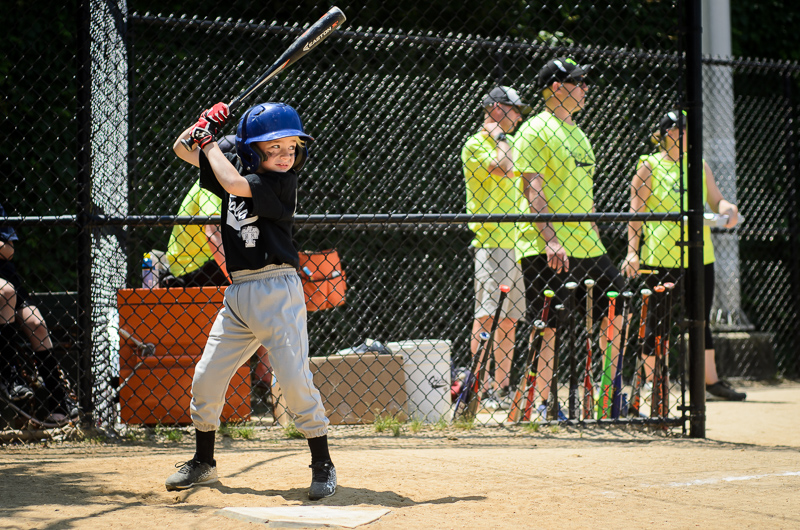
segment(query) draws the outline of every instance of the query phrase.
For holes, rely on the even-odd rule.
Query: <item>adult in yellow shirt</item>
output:
[[[167,254],[170,276],[162,280],[161,284],[166,287],[197,287],[229,285],[221,241],[221,235],[218,224],[206,225],[175,225],[170,236]],[[221,200],[206,190],[202,189],[197,180],[184,198],[177,214],[179,216],[209,216],[220,215]]]
[[[632,183],[631,196],[631,212],[674,212],[686,210],[686,195],[681,208],[680,188],[687,189],[687,165],[685,161],[688,143],[686,133],[681,134],[681,129],[685,128],[685,119],[680,111],[672,110],[660,120],[659,130],[653,137],[659,145],[658,153],[641,157]],[[644,225],[644,245],[641,250],[641,259],[649,269],[656,270],[656,274],[648,276],[647,282],[651,287],[659,283],[672,282],[676,284],[675,292],[680,292],[682,275],[680,243],[687,240],[686,234],[681,234],[681,223],[667,221],[659,222],[647,221]],[[713,396],[724,400],[741,401],[746,399],[746,394],[736,391],[727,381],[719,379],[716,367],[714,345],[709,323],[714,291],[714,250],[709,226],[705,226],[703,231],[704,249],[705,319],[705,356],[706,390]],[[703,160],[703,198],[713,212],[729,216],[726,228],[733,228],[738,222],[738,207],[723,198],[708,164]],[[638,276],[640,268],[639,246],[641,241],[642,221],[631,221],[628,226],[628,251],[623,267],[624,273],[630,277]],[[649,355],[644,359],[648,377],[652,370],[653,355]],[[683,267],[688,266],[688,252],[683,252]],[[655,322],[651,319],[647,324],[651,329]],[[653,351],[654,346],[650,342],[648,350]],[[685,154],[681,164],[681,153]]]
[[[522,176],[523,196],[520,202],[520,213],[591,213],[595,211],[593,192],[595,165],[595,156],[588,138],[575,122],[574,115],[584,108],[588,88],[586,76],[590,67],[578,65],[572,58],[561,57],[548,61],[539,72],[537,80],[545,103],[545,110],[526,121],[514,136],[515,164]],[[544,291],[549,288],[555,292],[554,305],[564,302],[568,293],[563,285],[572,281],[578,283],[578,307],[584,292],[584,279],[595,280],[594,293],[596,320],[602,319],[601,349],[605,349],[605,330],[608,325],[606,291],[622,291],[626,282],[608,256],[594,222],[538,222],[517,224],[516,255],[522,268],[530,319],[540,319]],[[549,394],[549,382],[552,377],[556,319],[555,311],[551,311],[544,332],[544,342],[537,371],[537,386],[543,403],[538,410],[544,412]],[[613,359],[617,359],[618,345],[615,341],[612,351]],[[616,315],[613,324],[619,328],[622,318]],[[561,412],[558,419],[565,419]]]
[[[476,301],[471,340],[471,350],[474,356],[479,345],[479,334],[484,331],[489,332],[498,305],[501,285],[508,285],[511,289],[502,309],[494,342],[496,389],[488,389],[493,395],[485,401],[487,407],[503,408],[508,405],[509,379],[514,350],[516,321],[524,315],[525,302],[519,265],[514,257],[514,223],[468,223],[475,236],[471,244],[474,257],[474,288]],[[518,174],[514,170],[513,155],[508,135],[518,127],[523,117],[531,111],[512,87],[499,86],[492,89],[483,99],[484,120],[480,130],[466,141],[461,155],[466,186],[467,212],[471,214],[515,214],[520,195]]]
[[[205,225],[175,225],[171,233],[167,253],[170,275],[159,282],[163,287],[190,287],[223,286],[229,285],[220,229],[216,223]],[[212,193],[202,188],[197,180],[185,196],[177,213],[178,216],[201,217],[221,215],[221,199]],[[233,151],[235,147],[233,135],[222,137],[219,144],[224,153]]]

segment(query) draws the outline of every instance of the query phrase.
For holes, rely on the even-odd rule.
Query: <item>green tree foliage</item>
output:
[[[800,19],[800,4],[791,0],[731,0],[732,51],[734,56],[756,58],[777,59],[795,61],[800,60],[800,34],[797,30]]]

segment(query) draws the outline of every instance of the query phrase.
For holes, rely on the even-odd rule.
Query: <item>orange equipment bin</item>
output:
[[[195,366],[201,355],[214,319],[222,304],[224,287],[187,288],[121,289],[117,293],[120,328],[134,338],[128,338],[121,331],[120,358],[120,381],[127,381],[120,390],[121,421],[130,424],[190,424],[191,420],[189,411],[192,378]],[[246,363],[234,375],[226,394],[226,402],[221,417],[221,421],[240,421],[249,419],[251,413],[250,396],[250,368]],[[154,346],[154,355],[145,355],[144,350],[136,346],[135,341]]]

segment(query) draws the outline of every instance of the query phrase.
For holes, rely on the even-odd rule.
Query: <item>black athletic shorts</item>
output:
[[[546,254],[521,259],[526,296],[527,310],[527,319],[531,322],[541,318],[545,290],[549,289],[555,292],[548,318],[548,327],[557,327],[554,307],[558,304],[565,304],[565,315],[569,308],[569,290],[564,286],[569,282],[576,282],[578,286],[575,293],[574,308],[585,319],[586,289],[584,281],[589,278],[596,282],[592,290],[593,300],[593,318],[595,322],[606,316],[608,311],[608,298],[605,294],[610,291],[622,292],[626,286],[626,281],[607,255],[591,258],[569,258],[569,272],[558,274],[547,265]]]
[[[666,312],[666,301],[663,296],[659,297],[653,288],[660,283],[671,282],[675,284],[672,300],[672,314],[669,321],[670,325],[674,324],[680,316],[681,298],[685,293],[683,280],[688,277],[688,270],[677,268],[658,268],[655,274],[648,275],[645,279],[646,286],[653,292],[653,303],[648,303],[648,312],[646,338],[647,347],[644,353],[652,354],[654,347],[656,318],[663,319]],[[710,327],[710,319],[715,285],[714,270],[714,263],[704,265],[704,284],[705,349],[714,349],[713,338]],[[673,335],[673,340],[677,339]]]
[[[225,274],[214,259],[209,259],[205,264],[191,272],[179,277],[169,276],[161,280],[160,284],[164,287],[170,288],[175,287],[182,287],[186,288],[191,287],[224,286],[230,285]]]

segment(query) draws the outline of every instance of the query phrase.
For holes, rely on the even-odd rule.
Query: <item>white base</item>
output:
[[[391,510],[386,509],[353,509],[324,506],[291,506],[287,507],[227,507],[217,511],[216,514],[234,519],[264,524],[269,523],[288,523],[308,525],[334,525],[349,528],[353,528],[376,521]]]

